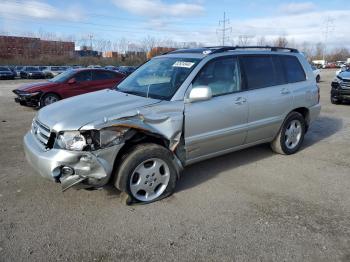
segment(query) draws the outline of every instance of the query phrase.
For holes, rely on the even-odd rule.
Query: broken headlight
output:
[[[100,130],[80,131],[68,131],[60,133],[57,138],[56,143],[56,147],[63,149],[76,151],[89,150],[95,150],[108,147],[119,144],[122,139],[124,135],[129,129],[124,127],[109,127]]]
[[[62,133],[57,137],[56,144],[59,148],[64,149],[76,151],[80,151],[84,149],[84,148],[87,144],[86,142],[86,138],[78,131],[67,131]]]

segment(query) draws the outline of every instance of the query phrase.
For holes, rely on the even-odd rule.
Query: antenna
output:
[[[232,32],[232,27],[228,27],[226,26],[230,24],[229,19],[226,18],[226,12],[224,12],[223,19],[224,20],[219,20],[219,26],[223,25],[222,26],[222,28],[217,29],[217,33],[220,34],[218,33],[222,34],[221,38],[222,44],[222,46],[225,46],[225,42],[229,40],[229,36],[227,36],[226,32]]]

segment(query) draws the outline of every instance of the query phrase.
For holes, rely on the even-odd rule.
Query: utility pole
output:
[[[93,34],[89,34],[88,36],[90,40],[90,46],[91,52],[93,49],[92,44],[93,36],[94,38]]]
[[[327,47],[328,41],[328,37],[331,32],[333,32],[334,28],[334,19],[328,16],[325,21],[324,24],[325,27],[324,32],[324,38],[323,55],[323,60],[325,61]]]
[[[222,34],[221,38],[222,46],[225,46],[225,42],[229,40],[229,36],[225,33],[230,32],[232,32],[232,27],[227,27],[228,24],[229,26],[229,19],[226,18],[226,13],[224,12],[223,20],[219,20],[219,26],[222,26],[222,28],[217,29],[217,31],[218,35]]]

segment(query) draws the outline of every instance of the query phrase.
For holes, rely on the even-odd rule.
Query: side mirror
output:
[[[341,66],[341,72],[347,71],[346,70],[347,68],[343,66],[342,68]]]
[[[189,94],[187,101],[189,102],[193,102],[209,100],[212,98],[212,92],[210,87],[208,86],[198,86],[193,88],[192,88]]]
[[[74,78],[72,78],[68,80],[68,84],[75,84],[76,83],[76,79]]]

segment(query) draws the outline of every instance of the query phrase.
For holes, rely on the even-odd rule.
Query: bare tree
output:
[[[283,36],[279,36],[274,42],[274,46],[278,47],[282,47],[283,48],[287,47],[288,43],[288,42],[287,38]]]
[[[148,36],[142,39],[141,42],[141,48],[144,52],[148,52],[152,50],[155,46],[156,48],[157,40],[153,37],[148,35]]]
[[[238,45],[241,46],[248,46],[251,42],[251,40],[255,37],[251,35],[240,35],[238,38]]]
[[[267,46],[268,44],[264,36],[262,36],[258,38],[256,43],[258,47],[259,46]]]

